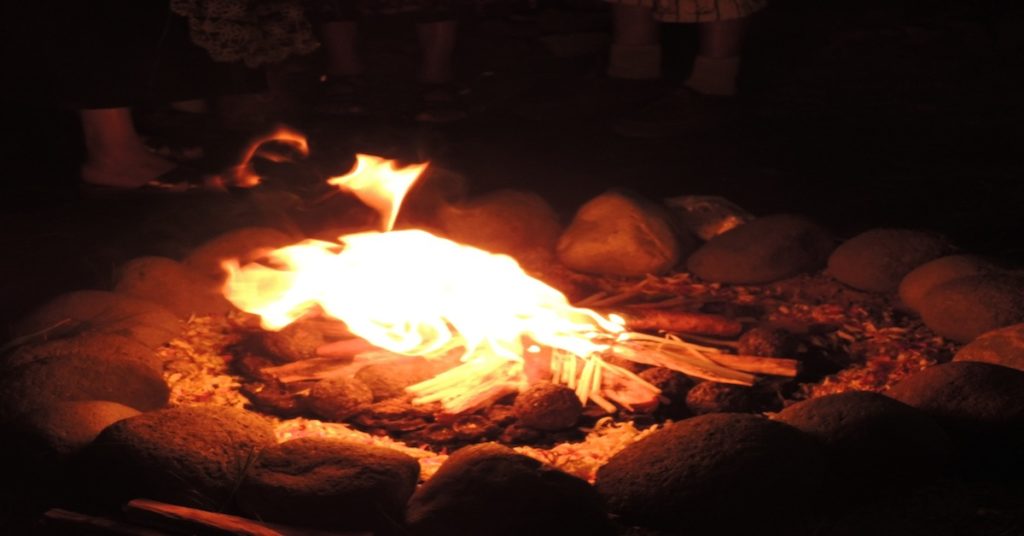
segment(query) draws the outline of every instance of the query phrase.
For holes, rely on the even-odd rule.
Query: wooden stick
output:
[[[758,374],[763,374],[788,377],[795,377],[799,372],[799,361],[790,359],[742,355],[722,354],[706,356],[712,360],[723,366],[737,370]]]
[[[138,522],[168,530],[181,534],[223,534],[245,536],[372,536],[371,532],[353,532],[341,533],[294,527],[261,522],[236,516],[212,512],[144,499],[136,499],[129,502],[124,508],[126,514]]]
[[[627,328],[632,330],[649,331],[663,331],[681,333],[688,333],[728,338],[739,336],[743,330],[743,325],[738,321],[719,315],[694,312],[653,309],[635,309],[624,314]]]
[[[66,510],[55,508],[45,512],[42,517],[45,524],[48,529],[47,534],[66,534],[70,535],[93,534],[101,534],[135,536],[166,536],[167,532],[159,531],[122,522],[111,518],[94,516]]]
[[[357,368],[362,366],[366,363],[354,363],[352,357],[318,357],[297,361],[279,366],[262,368],[261,371],[275,377],[284,384],[313,380],[319,380],[353,374]]]

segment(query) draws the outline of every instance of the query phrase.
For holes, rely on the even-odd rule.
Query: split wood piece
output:
[[[413,404],[421,404],[440,402],[446,411],[452,414],[457,414],[487,405],[509,394],[524,390],[527,382],[521,361],[511,361],[501,358],[486,359],[476,358],[464,363],[417,384],[407,387],[406,391],[414,396]]]
[[[373,536],[370,532],[334,532],[288,526],[262,522],[231,515],[212,512],[144,499],[136,499],[129,502],[124,508],[126,515],[135,522],[180,534],[222,534],[242,536]]]
[[[736,338],[743,332],[743,324],[736,320],[719,315],[695,312],[652,309],[632,309],[623,314],[626,321],[626,327],[631,330],[652,331],[662,331],[678,333],[686,333],[726,338]]]
[[[282,365],[262,368],[261,372],[272,376],[284,384],[351,376],[364,366],[371,363],[377,364],[416,359],[420,358],[402,355],[384,351],[368,351],[352,356],[329,357],[325,356],[312,358],[296,361]]]
[[[743,355],[736,355],[720,353],[708,356],[708,358],[722,365],[733,369],[756,374],[761,374],[788,377],[795,377],[799,372],[799,361],[791,359]]]

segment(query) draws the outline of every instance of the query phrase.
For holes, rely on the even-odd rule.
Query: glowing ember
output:
[[[399,203],[426,165],[397,168],[394,162],[359,154],[354,171],[328,181],[350,192],[381,213],[386,232],[366,232],[340,236],[337,243],[309,240],[272,251],[264,262],[240,266],[237,261],[224,263],[229,274],[224,293],[239,309],[260,315],[263,328],[276,331],[306,315],[322,313],[344,322],[352,333],[379,347],[398,354],[433,358],[461,351],[463,364],[408,389],[416,403],[441,402],[448,412],[474,409],[527,386],[524,359],[549,360],[551,380],[573,388],[582,403],[591,400],[610,412],[616,410],[611,401],[628,408],[657,400],[659,390],[631,372],[603,361],[600,355],[613,352],[636,361],[665,366],[693,375],[736,383],[753,383],[754,375],[721,366],[707,356],[715,351],[672,340],[625,332],[620,318],[605,317],[591,310],[572,306],[561,292],[526,274],[514,259],[440,238],[422,230],[391,231]]]

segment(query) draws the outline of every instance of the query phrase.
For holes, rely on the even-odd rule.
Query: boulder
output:
[[[1024,323],[1019,323],[985,333],[961,348],[954,357],[954,361],[983,362],[999,365],[1024,371]]]
[[[924,263],[910,271],[901,281],[898,288],[898,294],[903,305],[916,312],[920,312],[924,296],[935,287],[949,281],[963,277],[992,273],[1000,270],[993,262],[980,257],[972,255],[947,255]]]
[[[259,340],[264,349],[280,361],[292,362],[317,357],[317,349],[327,342],[324,332],[314,323],[303,321],[294,322],[279,331],[264,331],[260,333]]]
[[[676,534],[786,534],[789,526],[801,522],[806,509],[817,491],[823,469],[822,456],[813,440],[787,425],[758,416],[735,414],[710,414],[672,423],[623,449],[598,470],[596,485],[612,513],[619,514],[627,523],[663,529]]]
[[[204,276],[220,282],[227,276],[221,265],[223,261],[230,259],[240,259],[241,265],[258,257],[268,249],[278,248],[292,243],[297,240],[274,228],[262,227],[244,227],[221,234],[198,246],[182,261]]]
[[[942,426],[960,449],[961,462],[970,467],[993,470],[1000,474],[1024,471],[1024,460],[1020,456],[1024,443],[1024,372],[988,363],[961,361],[937,365],[918,372],[890,388],[885,394],[928,414]]]
[[[115,402],[103,401],[78,401],[74,402],[55,402],[21,414],[11,422],[8,429],[11,442],[18,446],[14,449],[19,452],[19,460],[28,464],[36,461],[39,465],[56,466],[65,462],[73,455],[90,444],[105,428],[114,423],[141,414],[138,410]]]
[[[739,337],[737,351],[741,355],[772,357],[792,358],[796,355],[799,348],[800,342],[792,333],[782,328],[767,326],[755,326]]]
[[[583,410],[583,406],[573,390],[567,387],[547,382],[540,382],[531,386],[516,397],[513,409],[521,424],[535,429],[547,431],[555,431],[570,428],[576,424]]]
[[[757,396],[753,389],[745,386],[707,381],[701,381],[686,392],[686,406],[693,415],[700,415],[714,413],[747,413],[757,411]]]
[[[102,400],[119,403],[141,411],[148,411],[164,407],[169,399],[169,389],[161,374],[155,371],[149,366],[138,361],[101,355],[67,355],[40,359],[5,371],[0,377],[0,423],[26,411],[60,401],[77,401]]]
[[[145,364],[157,372],[162,372],[162,358],[151,348],[131,338],[107,333],[87,331],[80,334],[20,346],[3,358],[2,369],[8,369],[49,357],[59,357],[72,355],[89,356],[107,356],[115,358],[132,360]]]
[[[663,273],[671,269],[694,247],[695,239],[687,235],[677,236],[666,210],[653,202],[620,192],[611,191],[590,200],[579,209],[570,225],[558,240],[556,251],[559,259],[565,266],[577,271],[603,275],[634,276]]]
[[[491,252],[507,254],[518,259],[541,252],[551,255],[562,229],[558,215],[546,200],[534,193],[510,190],[501,190],[455,205],[446,205],[438,212],[439,226],[450,239]]]
[[[221,315],[231,310],[232,306],[221,293],[220,285],[192,268],[172,259],[161,257],[142,257],[131,260],[121,267],[114,290],[118,293],[158,303],[184,319],[194,314],[203,315]]]
[[[387,448],[326,438],[302,438],[265,448],[247,474],[238,492],[240,508],[248,514],[259,519],[295,525],[320,527],[346,531],[377,530],[388,533],[402,520],[405,506],[416,486],[420,471],[419,463],[409,455]]]
[[[486,443],[462,448],[452,454],[433,476],[413,494],[406,512],[411,534],[418,535],[474,536],[484,534],[496,536],[534,535],[538,536],[591,535],[610,534],[610,528],[599,497],[591,486],[584,481],[542,464],[536,460],[494,443]]]
[[[687,262],[687,269],[704,280],[735,284],[763,284],[821,268],[833,247],[833,239],[824,228],[802,217],[788,214],[779,214],[759,218],[734,228],[711,239],[690,256]]]
[[[958,278],[939,285],[924,296],[919,311],[925,324],[939,335],[957,342],[966,343],[987,332],[1024,321],[1024,278],[1007,274],[986,274]]]
[[[663,367],[654,366],[638,372],[639,377],[661,390],[661,399],[667,399],[667,404],[662,400],[658,410],[669,419],[681,419],[691,415],[686,403],[688,391],[696,384],[693,379],[679,372]]]
[[[345,377],[324,379],[318,382],[312,387],[306,400],[306,406],[314,413],[322,418],[334,421],[342,421],[348,418],[369,406],[374,400],[373,391],[364,383],[358,379]]]
[[[119,504],[128,499],[143,497],[178,504],[214,510],[223,510],[262,449],[275,444],[274,431],[267,420],[251,412],[225,406],[188,406],[151,412],[117,422],[103,430],[92,444],[84,450],[78,460],[79,479],[85,493]]]
[[[14,337],[22,337],[43,334],[39,339],[66,337],[87,331],[125,336],[152,348],[161,346],[181,333],[182,324],[175,314],[157,303],[111,292],[94,290],[80,290],[61,295],[36,309],[14,326]]]
[[[880,488],[903,487],[931,480],[938,476],[952,456],[952,446],[946,433],[929,417],[920,411],[883,395],[870,392],[852,391],[799,402],[778,413],[774,419],[790,425],[818,440],[823,446],[827,466],[826,477],[828,491],[844,498],[871,498]]]
[[[891,292],[896,290],[903,277],[919,266],[949,252],[951,247],[944,239],[931,233],[906,229],[885,229],[869,230],[846,241],[837,248],[828,259],[828,272],[839,281],[855,289],[874,292]]]
[[[374,402],[405,395],[405,388],[433,377],[450,367],[452,363],[442,360],[431,360],[420,358],[409,359],[388,363],[370,364],[357,371],[354,377],[370,388],[373,393]]]
[[[752,215],[742,208],[728,200],[717,196],[694,196],[690,195],[665,199],[665,203],[682,227],[688,230],[698,238],[705,241],[755,219]]]

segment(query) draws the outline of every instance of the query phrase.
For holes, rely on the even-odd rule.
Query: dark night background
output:
[[[1022,128],[1024,8],[1015,2],[992,0],[777,0],[755,21],[742,72],[741,121],[732,125],[710,125],[670,139],[644,140],[621,138],[610,129],[615,120],[679,82],[694,52],[692,29],[680,27],[665,31],[667,81],[660,83],[609,81],[603,75],[610,20],[601,2],[541,2],[538,9],[493,8],[464,21],[458,49],[459,79],[470,88],[471,118],[449,127],[421,127],[400,119],[401,103],[406,101],[416,49],[409,28],[372,20],[364,33],[366,58],[379,99],[397,113],[382,120],[356,121],[318,117],[302,110],[317,57],[294,61],[278,70],[277,100],[256,108],[270,119],[281,119],[310,135],[314,155],[308,163],[268,168],[269,180],[259,191],[150,198],[131,195],[98,200],[82,197],[76,184],[81,148],[75,115],[48,102],[37,55],[46,32],[13,16],[7,19],[7,113],[0,243],[3,248],[3,325],[40,301],[67,289],[108,286],[115,266],[132,257],[147,254],[177,256],[216,232],[243,225],[293,223],[309,232],[316,219],[296,208],[325,171],[342,172],[355,151],[430,161],[446,175],[463,177],[472,193],[507,187],[535,190],[546,197],[569,219],[576,205],[612,186],[624,186],[654,198],[692,194],[721,194],[754,213],[801,212],[846,236],[875,226],[906,226],[943,232],[965,250],[1017,262],[1024,259]],[[206,131],[190,133],[206,145],[213,168],[242,143],[243,133]]]

